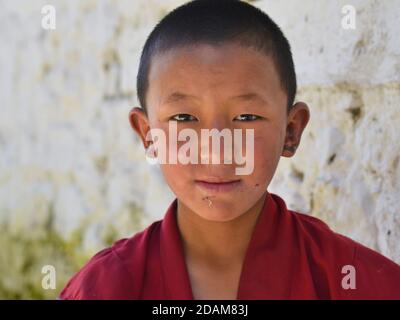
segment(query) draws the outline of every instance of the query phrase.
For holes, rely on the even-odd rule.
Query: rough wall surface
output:
[[[135,80],[140,52],[147,36],[159,18],[184,1],[172,0],[97,1],[57,0],[52,3],[56,10],[56,30],[44,30],[41,26],[41,9],[48,1],[20,1],[1,1],[0,25],[0,236],[2,251],[0,258],[0,297],[54,297],[56,291],[43,291],[40,287],[41,267],[46,264],[55,265],[60,276],[56,279],[60,285],[94,252],[116,239],[128,236],[162,216],[173,197],[157,170],[146,163],[141,145],[131,130],[128,120],[128,112],[136,103]],[[399,4],[397,0],[375,1],[319,1],[307,0],[271,1],[251,1],[266,12],[281,26],[292,45],[299,85],[298,99],[309,103],[311,119],[297,154],[291,159],[283,158],[269,190],[282,196],[290,208],[322,218],[335,230],[363,243],[400,263],[400,149],[398,129],[400,125],[400,77]],[[342,7],[350,3],[356,10],[356,30],[343,29],[342,24]]]

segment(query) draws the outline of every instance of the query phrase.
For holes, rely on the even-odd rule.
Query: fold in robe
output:
[[[378,253],[346,237],[333,232],[325,223],[314,217],[287,209],[285,202],[277,195],[267,192],[263,207],[260,213],[247,249],[241,273],[237,295],[238,300],[255,299],[400,299],[400,266]],[[100,251],[77,273],[73,276],[60,294],[60,299],[193,299],[189,276],[184,256],[183,246],[176,218],[177,198],[168,208],[163,219],[153,223],[144,230],[127,239],[118,240],[110,247]],[[353,280],[343,279],[351,273],[342,268],[348,265],[354,267]],[[353,288],[349,288],[342,283],[352,283]]]

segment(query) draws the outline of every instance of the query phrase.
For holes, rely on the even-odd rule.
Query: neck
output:
[[[225,268],[229,266],[240,264],[241,265],[245,257],[246,251],[265,200],[266,192],[257,202],[255,205],[238,217],[229,221],[219,222],[206,220],[188,208],[178,200],[177,213],[177,223],[182,237],[185,254],[188,259],[198,261],[205,264],[217,267]]]

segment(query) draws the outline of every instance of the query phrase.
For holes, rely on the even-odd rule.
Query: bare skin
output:
[[[230,180],[235,178],[234,166],[215,164],[164,164],[160,166],[166,181],[178,199],[177,221],[183,244],[186,263],[194,299],[236,299],[241,272],[247,249],[258,217],[264,201],[267,188],[276,170],[280,157],[292,157],[300,143],[301,135],[307,124],[310,116],[307,105],[302,102],[295,103],[288,114],[286,109],[287,99],[286,92],[282,89],[279,76],[271,58],[255,51],[231,43],[217,47],[205,44],[194,47],[180,48],[156,57],[152,62],[149,78],[150,84],[147,95],[147,114],[140,107],[133,108],[129,115],[131,124],[140,137],[146,148],[149,144],[145,137],[151,128],[160,128],[168,132],[168,121],[177,121],[175,114],[192,116],[191,121],[178,121],[178,132],[186,127],[198,131],[202,128],[254,129],[254,170],[252,174],[240,177],[240,187],[230,192],[216,193],[205,191],[196,184],[196,179],[216,176]],[[255,91],[261,98],[251,100],[233,97],[244,95]],[[166,99],[177,90],[185,95],[172,100]],[[257,119],[243,121],[242,115],[256,115]]]

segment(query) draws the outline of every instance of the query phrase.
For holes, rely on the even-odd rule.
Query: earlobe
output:
[[[138,107],[134,107],[129,113],[129,119],[131,126],[134,130],[139,136],[145,148],[147,148],[149,143],[150,142],[146,141],[146,136],[150,128],[149,122],[147,116],[142,108]]]
[[[295,146],[288,145],[284,145],[282,153],[282,156],[286,157],[290,157],[294,156],[297,147]]]

